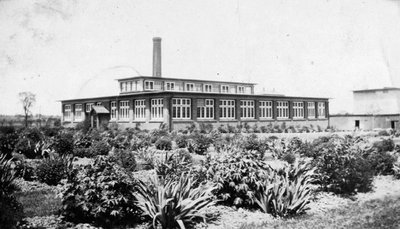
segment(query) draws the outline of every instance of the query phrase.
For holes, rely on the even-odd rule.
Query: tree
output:
[[[25,117],[25,127],[28,127],[28,119],[30,112],[30,111],[32,107],[36,101],[36,95],[30,92],[20,92],[19,95],[20,100],[23,106]]]

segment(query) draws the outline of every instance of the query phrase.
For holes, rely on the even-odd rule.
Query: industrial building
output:
[[[271,124],[280,124],[284,122],[288,125],[299,126],[308,126],[312,125],[327,128],[329,121],[329,102],[328,98],[297,97],[271,94],[254,94],[255,83],[249,83],[207,80],[200,80],[163,77],[161,70],[161,38],[155,37],[153,41],[153,76],[139,76],[117,79],[120,91],[118,95],[92,98],[79,98],[61,101],[62,107],[62,120],[64,126],[73,126],[89,118],[93,128],[114,123],[122,128],[138,126],[143,129],[152,129],[157,128],[162,124],[166,125],[171,129],[182,129],[193,124],[209,123],[216,127],[223,125],[234,125],[243,124],[263,126]]]

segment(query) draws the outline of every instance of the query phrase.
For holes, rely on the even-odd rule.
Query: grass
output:
[[[40,190],[36,190],[14,193],[20,203],[24,206],[24,212],[26,217],[47,216],[57,214],[57,212],[61,206],[61,199],[56,197],[56,193],[52,190],[48,189],[44,189]]]
[[[320,216],[307,215],[289,219],[285,219],[264,223],[260,225],[254,224],[243,224],[238,228],[243,229],[285,228],[311,228],[315,229],[324,228],[360,228],[366,229],[371,228],[400,228],[400,196],[396,197],[387,197],[384,199],[378,199],[367,201],[363,203],[358,202],[349,204],[348,206],[342,206],[336,209],[331,210]]]

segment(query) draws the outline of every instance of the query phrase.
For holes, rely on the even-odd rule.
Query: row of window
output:
[[[172,98],[172,118],[177,119],[191,119],[191,99],[185,98]],[[111,101],[110,106],[110,115],[111,120],[117,120],[117,116],[119,121],[129,121],[129,110],[130,108],[128,99],[124,101],[119,101],[119,108],[117,108],[117,101]],[[214,119],[215,109],[214,99],[197,99],[197,118],[202,119]],[[219,103],[220,119],[236,119],[236,109],[235,100],[220,100]],[[151,120],[163,120],[164,111],[164,105],[162,97],[150,100],[150,114]],[[240,118],[249,119],[255,119],[255,100],[240,100]],[[134,100],[134,120],[139,121],[144,121],[146,118],[146,104],[144,99],[137,100]],[[260,119],[273,119],[273,110],[272,101],[259,101],[259,115]],[[276,113],[277,119],[289,119],[289,101],[277,101],[276,106]],[[293,102],[293,119],[300,119],[305,118],[304,102]],[[82,104],[75,104],[74,121],[82,121],[84,118],[84,113],[82,109]],[[316,114],[315,102],[307,102],[307,118],[315,118]],[[320,118],[325,118],[326,114],[324,102],[317,102],[318,116]],[[71,121],[72,113],[71,105],[65,105],[64,114],[65,121]],[[86,106],[86,111],[90,110],[94,103],[88,103]]]
[[[239,86],[220,85],[220,93],[226,93],[251,94],[251,87]],[[212,92],[213,92],[213,84],[205,84],[185,83],[184,86],[184,91]],[[120,88],[121,92],[141,91],[143,89],[140,84],[138,80],[134,81],[128,81],[120,83]],[[144,90],[162,90],[162,81],[153,81],[145,80],[144,83]],[[178,88],[175,82],[164,82],[164,90],[169,91],[179,91],[179,86]]]

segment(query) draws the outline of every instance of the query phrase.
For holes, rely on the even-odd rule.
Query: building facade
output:
[[[293,97],[281,95],[261,95],[253,93],[255,84],[249,83],[205,80],[198,80],[178,78],[166,78],[161,76],[161,38],[153,38],[153,76],[141,76],[118,79],[120,94],[113,96],[65,100],[61,101],[62,105],[63,125],[72,126],[89,118],[93,127],[115,123],[122,127],[139,127],[145,129],[151,129],[158,128],[161,124],[165,124],[171,129],[181,129],[193,124],[209,123],[216,127],[222,125],[230,125],[245,124],[262,126],[264,125],[285,123],[295,126],[301,126],[318,125],[324,128],[328,126],[329,114],[329,102],[327,98]]]
[[[390,128],[395,129],[399,129],[400,113],[400,88],[390,87],[384,87],[386,88],[371,89],[357,90],[353,91],[354,112],[351,114],[339,114],[330,116],[330,120],[331,126],[340,130],[355,130],[359,129],[363,130],[384,129]]]

